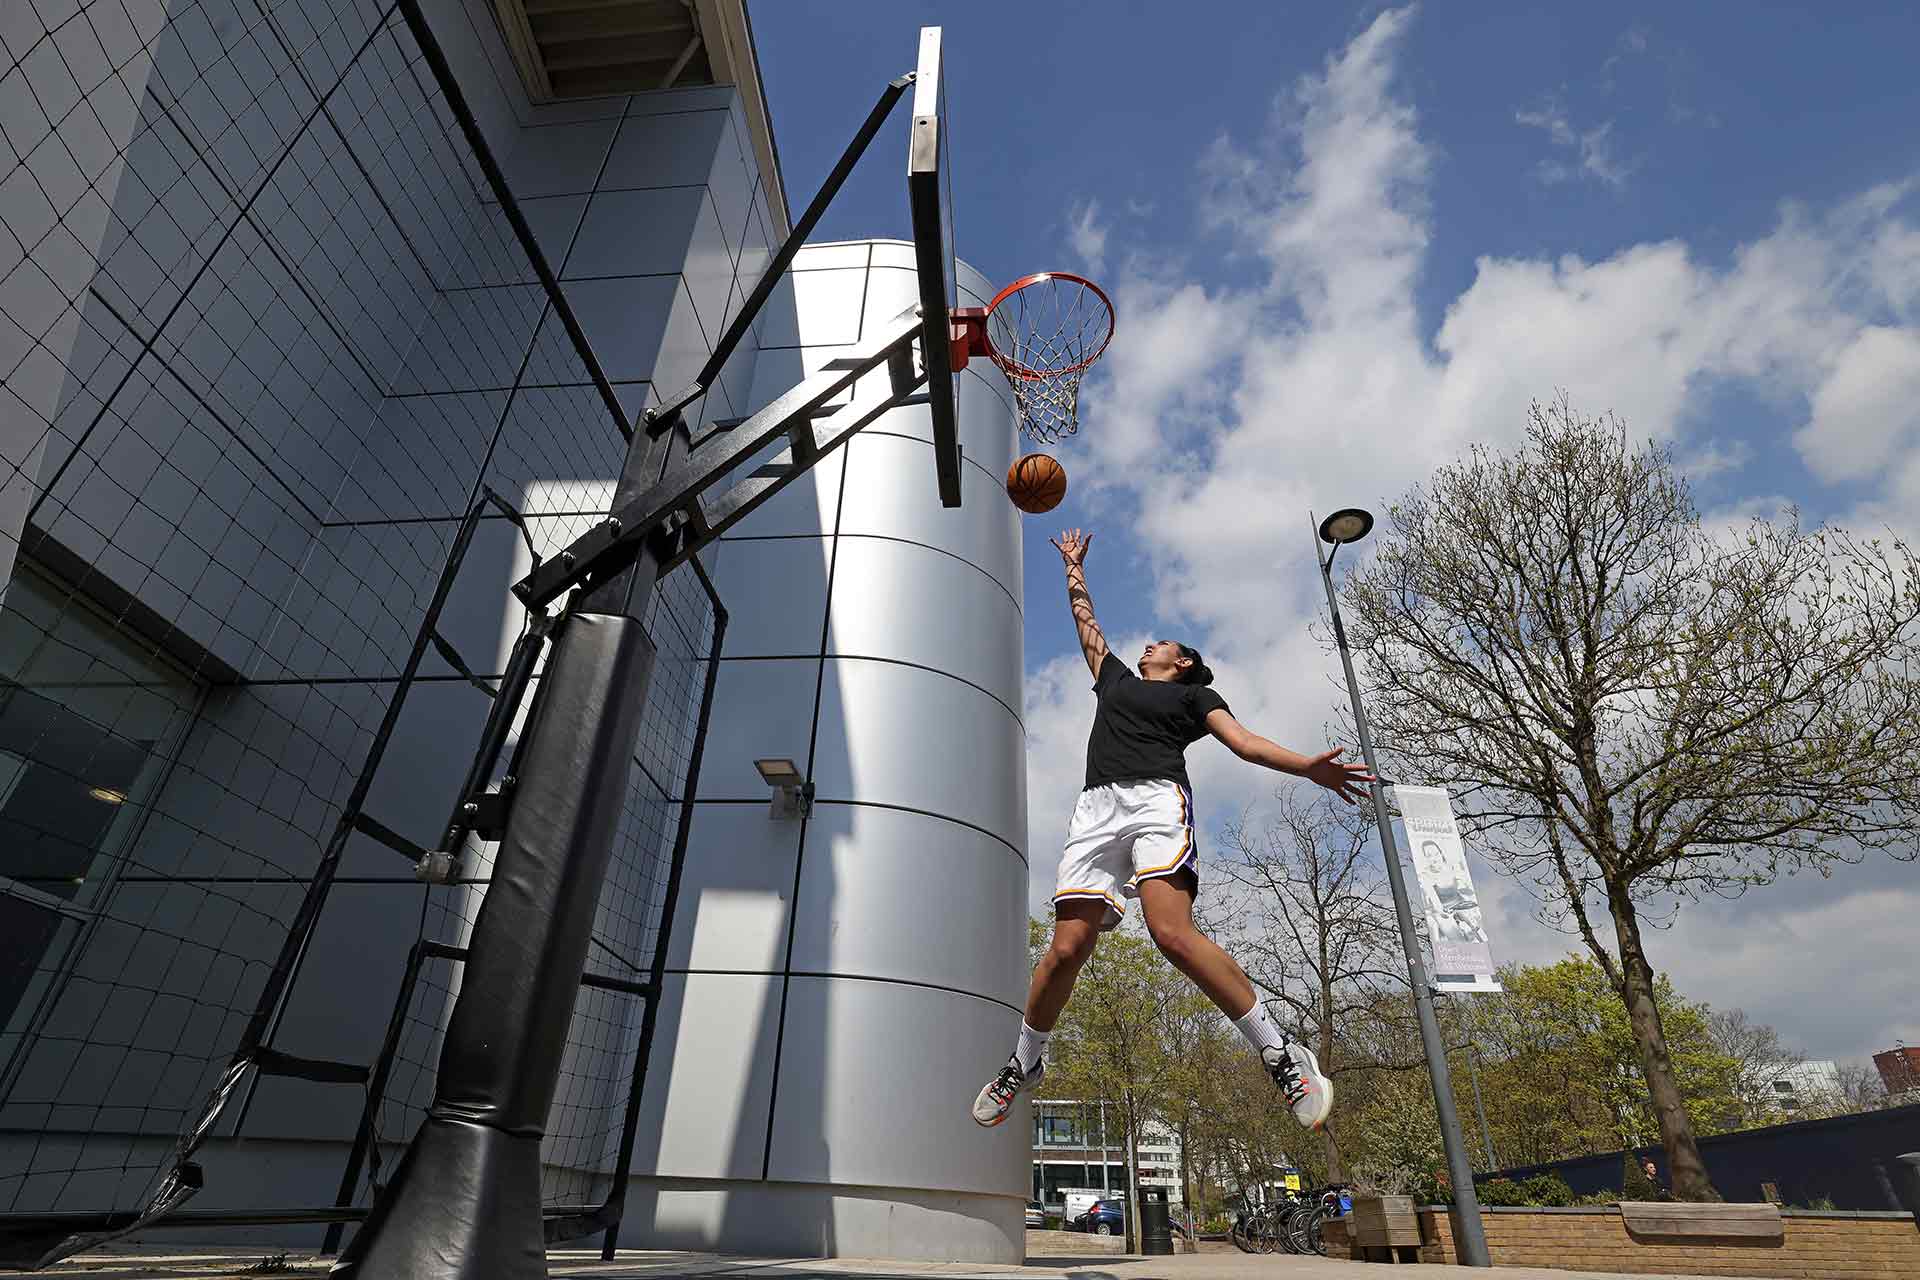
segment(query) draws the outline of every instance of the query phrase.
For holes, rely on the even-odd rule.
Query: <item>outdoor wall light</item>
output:
[[[761,778],[774,790],[769,812],[769,820],[783,820],[810,814],[814,793],[813,784],[805,780],[793,761],[787,758],[766,758],[754,760],[755,767]]]

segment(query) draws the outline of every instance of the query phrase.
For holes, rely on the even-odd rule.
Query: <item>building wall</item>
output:
[[[1103,1148],[1101,1105],[1058,1100],[1034,1100],[1033,1109],[1031,1195],[1049,1205],[1059,1203],[1066,1189],[1123,1191],[1127,1180],[1124,1126],[1117,1108],[1108,1106]],[[1181,1146],[1178,1134],[1157,1124],[1145,1125],[1137,1149],[1140,1185],[1166,1189],[1171,1204],[1185,1204],[1180,1178]]]
[[[983,361],[958,376],[964,506],[938,506],[927,409],[909,406],[886,415],[739,527],[714,560],[731,621],[672,947],[656,1071],[650,1071],[623,1241],[724,1250],[1009,1261],[1021,1259],[1029,1132],[1025,1123],[980,1130],[967,1108],[1017,1032],[1026,956],[1020,527],[1000,481],[1017,447],[1006,386]],[[763,329],[751,403],[761,406],[915,299],[910,245],[880,241],[808,247]],[[791,757],[818,789],[810,819],[774,822],[753,759]],[[962,287],[975,304],[990,294],[986,279],[962,265]]]
[[[28,800],[16,761],[123,793],[73,867],[3,864],[9,944],[34,929],[31,974],[0,1018],[0,1211],[126,1208],[141,1192],[230,1053],[372,744],[463,514],[485,488],[527,512],[534,547],[550,555],[597,516],[625,450],[618,421],[589,380],[392,6],[367,0],[118,0],[8,11],[0,100],[0,651],[11,713],[29,707],[103,743],[71,769],[44,752],[49,732],[29,726],[4,744],[8,803]],[[667,384],[687,382],[763,267],[786,214],[755,165],[733,89],[722,87],[529,106],[496,37],[486,0],[427,0],[433,28],[630,420]],[[463,941],[479,891],[419,886],[406,859],[355,834],[272,1038],[282,1052],[356,1064],[372,1060],[414,940]],[[237,1095],[218,1128],[198,1206],[330,1204],[362,1101],[358,1088],[266,1077]],[[430,847],[451,804],[489,704],[431,651],[400,715],[365,809],[386,826]],[[495,675],[524,619],[505,589],[529,562],[513,525],[490,515],[458,574],[440,632],[482,677]],[[404,1124],[430,1091],[435,1029],[451,989],[443,972],[410,1035],[394,1094]],[[751,394],[758,343],[748,341],[707,400],[706,416],[735,413]],[[635,1008],[591,1018],[582,1043],[604,1058],[631,1046]],[[604,1065],[564,1086],[556,1109],[593,1109],[616,1078]],[[84,775],[109,756],[126,764],[111,780]],[[644,933],[644,902],[620,922]]]
[[[1768,1082],[1770,1100],[1789,1118],[1810,1109],[1833,1108],[1841,1098],[1841,1079],[1837,1064],[1830,1060],[1811,1060],[1792,1065]]]
[[[1898,1095],[1920,1090],[1920,1048],[1902,1046],[1873,1055],[1873,1063],[1889,1095]]]

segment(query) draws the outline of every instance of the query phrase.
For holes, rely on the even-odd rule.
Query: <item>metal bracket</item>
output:
[[[513,793],[518,778],[510,774],[503,778],[499,790],[482,792],[471,796],[459,806],[457,822],[450,826],[449,834],[458,833],[463,838],[468,831],[486,841],[498,841],[504,833],[511,810]],[[457,843],[448,841],[453,847],[427,852],[416,862],[415,879],[426,883],[447,884],[458,877],[460,866]]]
[[[810,780],[797,787],[779,787],[774,790],[769,810],[769,819],[777,821],[809,816],[812,810],[815,794],[814,784]]]
[[[500,790],[485,792],[475,797],[468,803],[467,811],[474,833],[484,840],[498,841],[504,832],[511,806],[513,791],[518,781],[514,774],[503,777]]]

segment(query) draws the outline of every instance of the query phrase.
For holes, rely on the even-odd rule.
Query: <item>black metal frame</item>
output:
[[[579,985],[625,992],[646,1001],[622,1128],[622,1136],[607,1200],[587,1209],[547,1209],[546,1233],[550,1243],[606,1231],[605,1257],[612,1257],[637,1131],[638,1118],[686,855],[690,840],[693,810],[729,615],[719,592],[697,559],[690,562],[713,610],[713,629],[687,774],[679,801],[680,809],[648,980],[644,983],[585,973]],[[336,1253],[346,1224],[364,1217],[367,1211],[352,1205],[364,1167],[379,1162],[375,1125],[423,961],[435,958],[463,963],[468,950],[424,938],[410,949],[381,1048],[367,1077],[367,1098],[338,1191],[332,1219],[320,1252]]]

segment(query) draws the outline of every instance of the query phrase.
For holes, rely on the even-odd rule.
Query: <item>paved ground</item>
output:
[[[1280,1255],[1252,1256],[1231,1249],[1149,1259],[1125,1255],[1095,1239],[1052,1232],[1035,1232],[1036,1244],[1024,1266],[908,1263],[849,1259],[758,1259],[677,1252],[624,1251],[611,1263],[600,1262],[597,1250],[553,1250],[548,1257],[554,1277],[590,1277],[594,1280],[959,1280],[1363,1280],[1382,1273],[1361,1262]],[[43,1277],[83,1277],[87,1280],[213,1280],[217,1277],[324,1276],[331,1260],[304,1254],[263,1256],[262,1251],[180,1245],[165,1249],[150,1245],[85,1255],[35,1275]],[[1616,1280],[1615,1274],[1499,1267],[1496,1280]],[[1419,1280],[1464,1280],[1488,1273],[1452,1266],[1423,1266]]]

